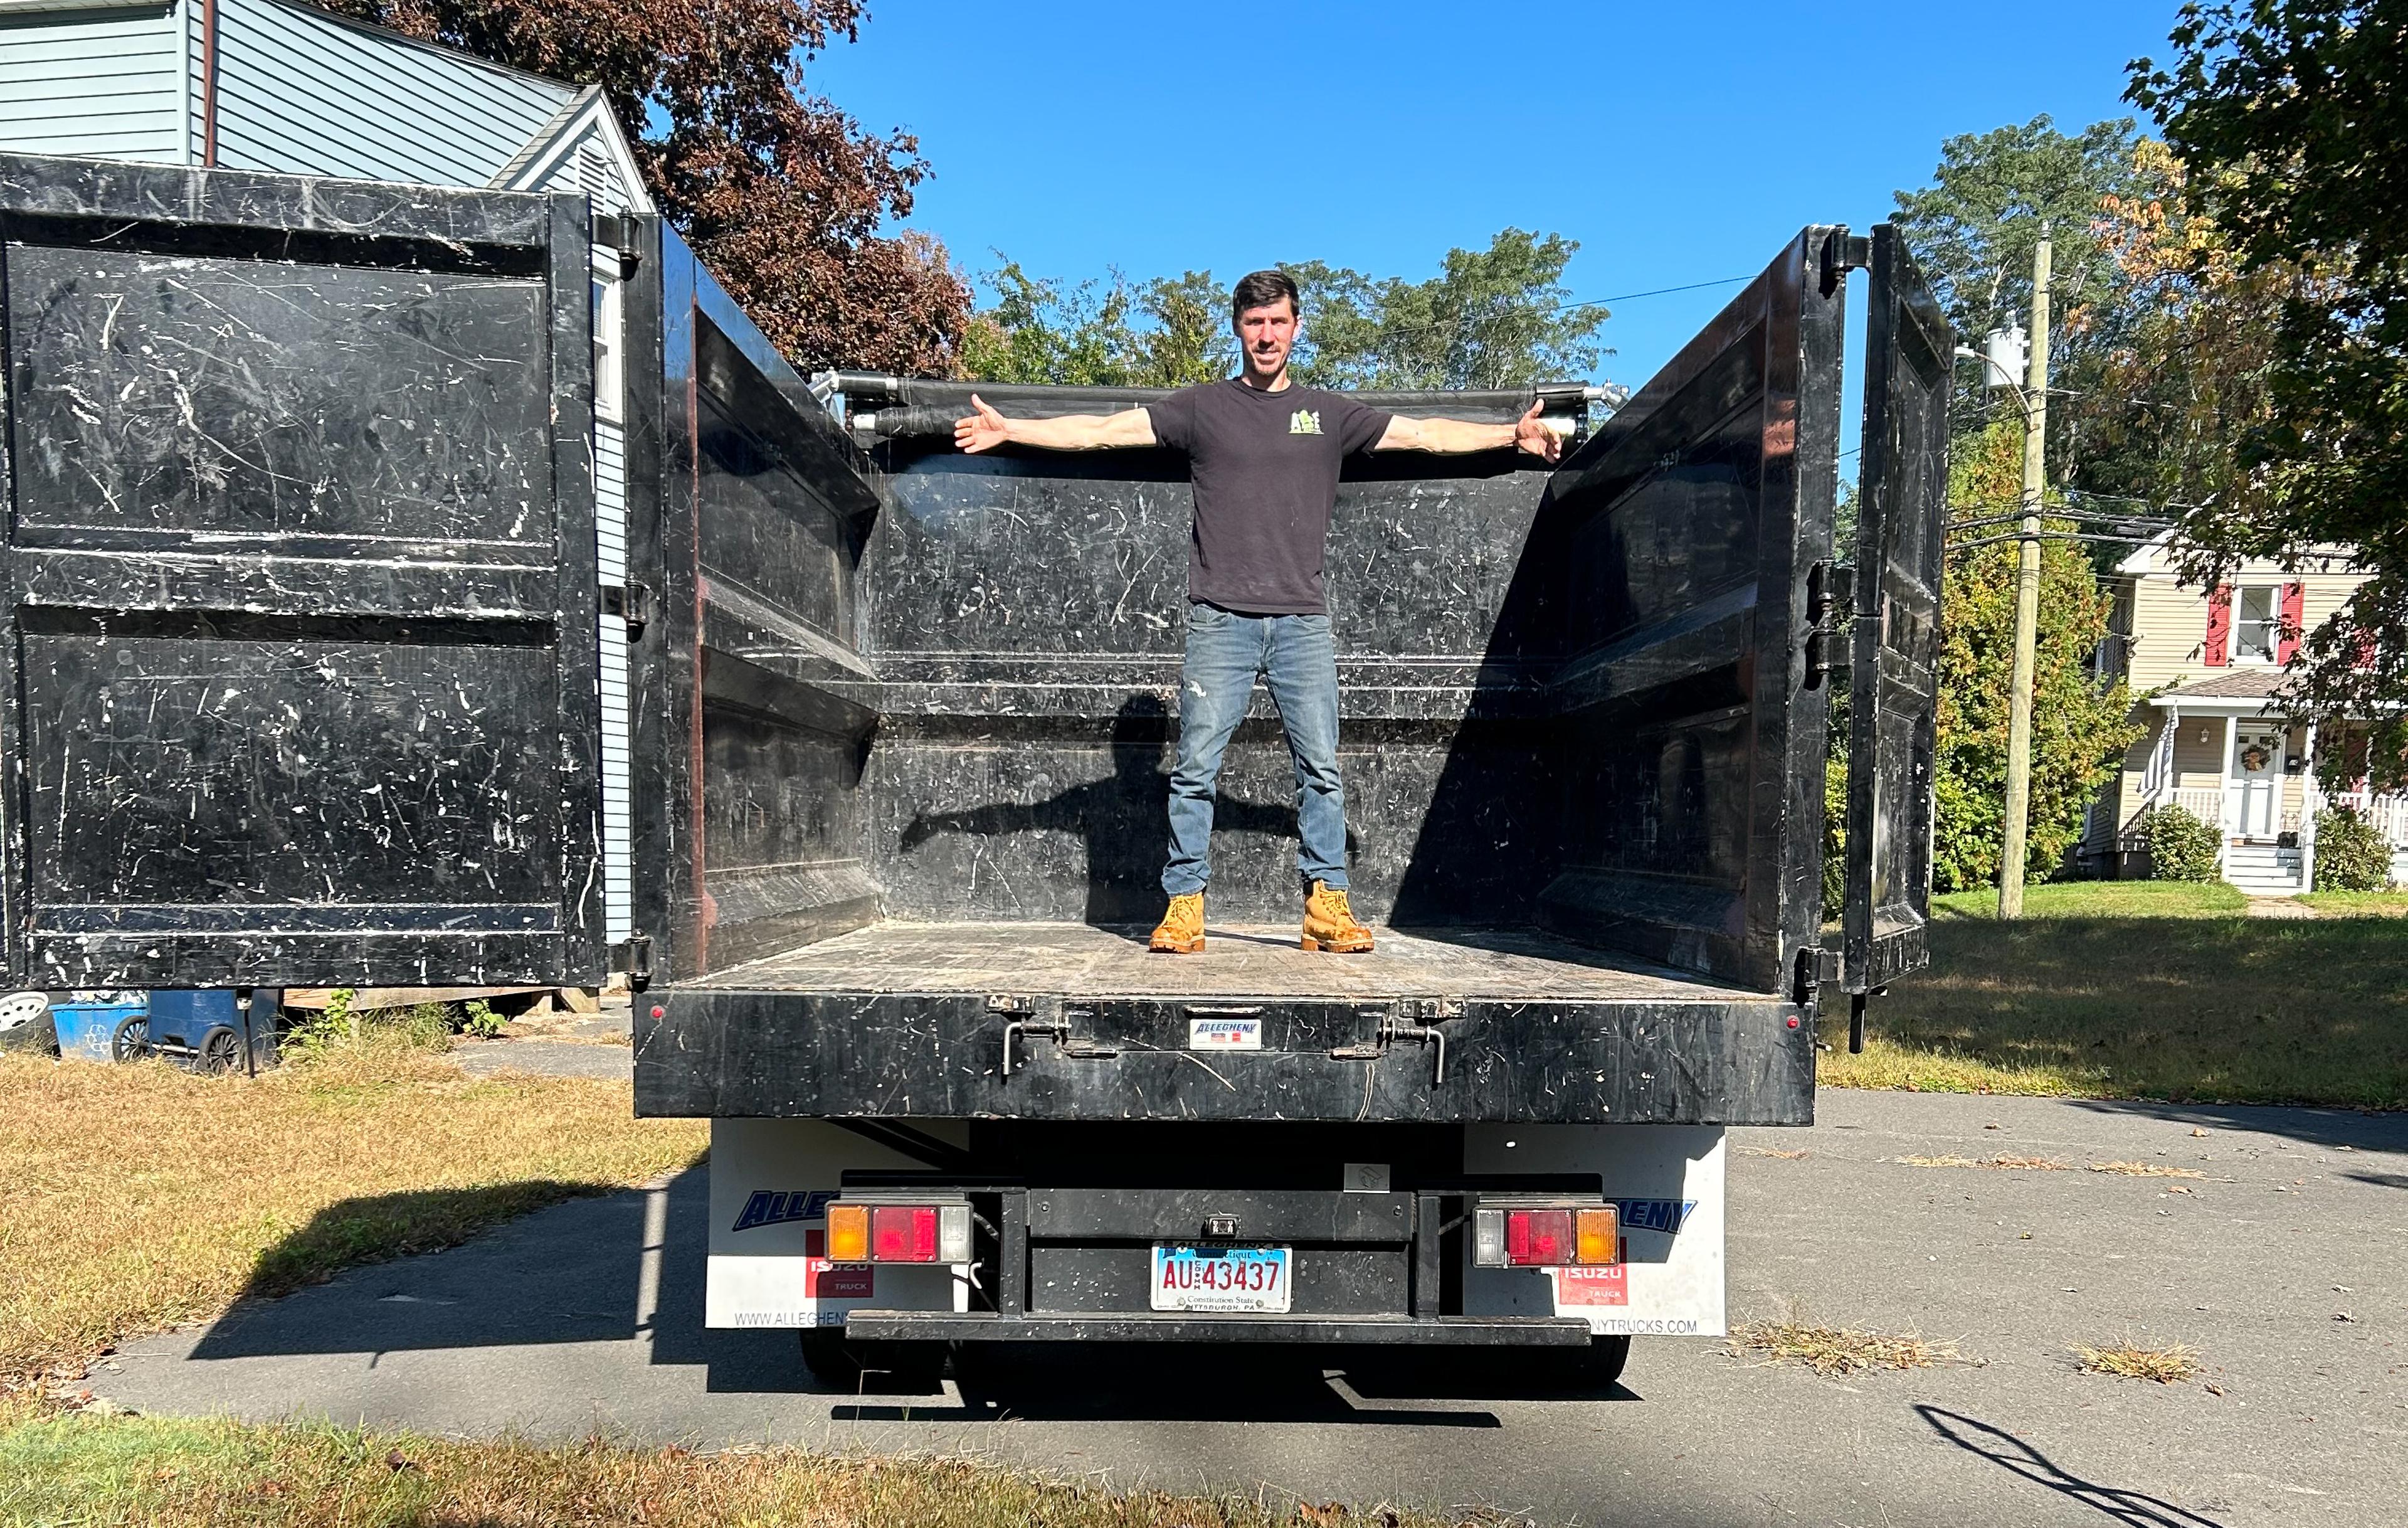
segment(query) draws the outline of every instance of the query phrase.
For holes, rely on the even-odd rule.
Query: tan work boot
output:
[[[1202,952],[1205,946],[1204,893],[1199,892],[1172,896],[1166,914],[1151,936],[1150,950],[1161,953],[1190,954]]]
[[[1373,935],[1352,916],[1347,890],[1328,887],[1325,881],[1313,881],[1306,903],[1300,943],[1301,949],[1343,953],[1365,953],[1373,949]]]

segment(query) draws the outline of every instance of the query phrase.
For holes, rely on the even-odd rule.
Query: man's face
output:
[[[1283,297],[1272,304],[1242,310],[1236,319],[1235,327],[1250,375],[1267,381],[1277,377],[1284,367],[1299,328],[1295,306]]]

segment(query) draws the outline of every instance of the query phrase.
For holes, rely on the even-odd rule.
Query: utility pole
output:
[[[2026,426],[2022,478],[2020,534],[2000,900],[2000,916],[2006,920],[2021,916],[2028,829],[2036,637],[2041,567],[2041,521],[2044,486],[2044,452],[2050,320],[2051,238],[2048,223],[2043,223],[2034,254],[2030,346],[2023,400]]]

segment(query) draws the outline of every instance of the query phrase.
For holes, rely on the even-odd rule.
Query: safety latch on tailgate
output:
[[[1384,1057],[1392,1046],[1400,1043],[1417,1044],[1434,1052],[1433,1087],[1444,1084],[1446,1067],[1446,1035],[1437,1025],[1447,1019],[1460,1017],[1464,1012],[1462,999],[1447,997],[1402,999],[1389,1010],[1379,1014],[1376,1030],[1371,1040],[1329,1050],[1332,1059],[1374,1060]]]
[[[1008,1016],[1002,1031],[1002,1075],[1008,1078],[1015,1070],[1015,1044],[1030,1036],[1044,1036],[1054,1041],[1057,1054],[1073,1060],[1109,1060],[1118,1058],[1119,1048],[1074,1032],[1073,1020],[1093,1019],[1093,1010],[1065,1007],[1054,1018],[1041,1017],[1034,999],[1010,994],[991,994],[986,1001],[989,1013]]]

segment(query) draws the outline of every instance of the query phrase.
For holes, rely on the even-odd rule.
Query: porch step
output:
[[[2225,855],[2224,879],[2251,896],[2294,896],[2305,889],[2301,883],[2301,857],[2299,850],[2260,844],[2229,845]]]

